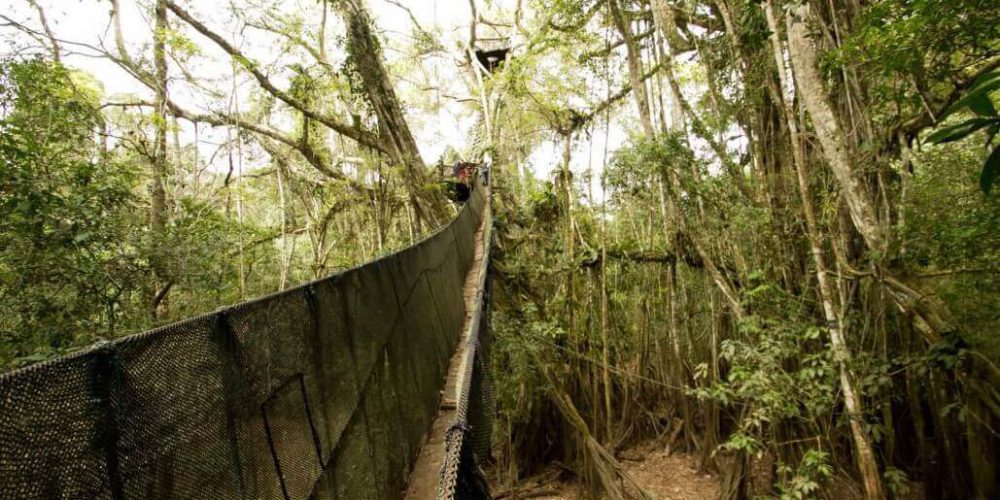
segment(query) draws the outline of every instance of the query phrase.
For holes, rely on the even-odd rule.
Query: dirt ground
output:
[[[709,500],[715,498],[718,486],[718,479],[708,474],[699,474],[697,470],[697,459],[690,455],[678,454],[668,455],[664,452],[658,451],[646,456],[642,462],[634,462],[628,461],[623,463],[625,468],[638,484],[655,498],[666,500]]]
[[[681,453],[668,454],[661,448],[650,449],[649,443],[641,449],[627,450],[622,456],[631,458],[620,459],[620,463],[636,483],[656,500],[711,500],[715,498],[719,487],[720,478],[715,475],[698,473],[698,457]],[[583,495],[579,483],[563,482],[553,479],[559,476],[559,470],[550,470],[549,472],[525,481],[514,490],[493,491],[495,500],[520,500],[531,499],[554,500],[577,500],[587,498]],[[766,458],[755,461],[752,467],[751,496],[774,496],[771,486],[773,480],[770,476],[771,462]],[[853,480],[845,476],[837,476],[829,486],[828,493],[838,500],[857,500],[863,498],[861,487]],[[925,498],[922,483],[909,483],[907,492],[897,497],[907,500],[917,500]]]
[[[621,462],[623,466],[636,482],[654,498],[661,500],[709,500],[715,497],[718,486],[718,478],[707,474],[698,474],[697,469],[697,460],[694,456],[677,453],[670,455],[662,451],[654,451],[647,454],[640,460],[626,460]],[[500,498],[509,499],[575,500],[582,498],[578,485],[565,483],[550,483],[535,486],[528,490],[522,490],[514,494],[501,494]]]

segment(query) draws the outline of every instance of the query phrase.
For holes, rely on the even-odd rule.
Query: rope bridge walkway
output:
[[[452,222],[411,247],[370,263],[321,280],[164,327],[96,345],[81,352],[0,375],[0,499],[131,499],[135,498],[306,499],[490,498],[479,462],[489,456],[494,401],[488,367],[490,210],[488,188],[477,182],[469,200]]]

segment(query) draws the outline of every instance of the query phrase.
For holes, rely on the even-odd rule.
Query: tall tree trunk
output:
[[[378,119],[380,139],[394,162],[404,167],[405,179],[410,195],[410,201],[417,217],[418,229],[422,221],[432,225],[443,218],[446,212],[443,202],[428,185],[429,178],[425,167],[388,73],[383,63],[381,46],[372,31],[372,22],[362,0],[340,0],[337,5],[347,27],[347,49],[350,62],[361,78],[367,100]]]
[[[798,85],[798,92],[811,117],[827,161],[839,184],[853,223],[871,251],[880,259],[886,258],[890,247],[885,225],[879,223],[873,198],[855,174],[841,122],[830,105],[816,64],[817,56],[808,35],[804,20],[809,14],[808,5],[801,5],[793,15],[786,14],[789,49]],[[956,376],[961,381],[966,402],[970,408],[980,409],[988,412],[968,421],[969,440],[991,439],[995,432],[991,429],[1000,419],[1000,370],[993,361],[975,350],[962,347],[960,352],[962,360],[957,366]],[[881,283],[899,308],[931,344],[947,339],[961,343],[958,327],[946,305],[930,293],[892,275],[889,271],[876,264],[875,268]],[[973,467],[976,495],[985,498],[999,494],[994,472],[983,466],[996,458],[989,448],[977,445],[968,446],[969,460]]]
[[[168,246],[166,240],[167,198],[166,191],[168,141],[167,140],[167,93],[168,71],[167,67],[165,41],[168,25],[166,4],[164,0],[158,0],[155,6],[155,28],[153,46],[153,54],[155,70],[155,97],[153,123],[155,132],[152,160],[152,176],[150,186],[151,199],[150,220],[151,231],[154,236],[155,258],[152,266],[156,278],[158,291],[151,307],[154,320],[158,317],[158,311],[165,301],[170,282],[167,267],[163,253]]]
[[[671,351],[672,356],[669,361],[670,386],[681,387],[686,383],[683,366],[683,358],[681,353],[680,338],[679,315],[677,309],[677,271],[676,262],[669,263],[667,281],[665,289],[667,302],[668,328]],[[674,209],[672,199],[669,203],[672,211],[668,212],[668,203],[664,191],[664,180],[659,178],[657,182],[659,193],[660,209],[663,222],[664,237],[671,246],[675,256],[678,250],[672,242],[676,241],[674,233],[669,224],[670,218],[681,217]],[[692,438],[694,425],[692,421],[690,407],[683,391],[678,389],[671,391],[673,404],[681,407],[682,425],[685,430],[684,437],[686,442]]]
[[[275,170],[279,204],[279,210],[281,219],[280,226],[280,238],[281,238],[279,270],[279,290],[284,290],[287,284],[291,265],[291,255],[288,250],[287,216],[285,192],[283,175],[281,166],[274,169]]]
[[[878,223],[877,210],[871,196],[861,180],[855,173],[845,135],[837,116],[829,103],[823,81],[817,66],[817,56],[804,21],[809,14],[808,4],[797,7],[795,14],[786,13],[787,33],[790,57],[796,78],[797,92],[810,116],[825,157],[839,184],[849,209],[852,221],[872,251],[884,257],[887,250],[887,238],[882,226]]]
[[[561,170],[562,184],[564,192],[565,220],[565,228],[564,243],[566,250],[565,258],[567,267],[566,288],[567,297],[566,308],[570,338],[574,339],[574,342],[578,341],[577,335],[574,306],[575,286],[574,280],[575,260],[575,238],[573,214],[573,198],[572,173],[570,167],[572,148],[572,132],[566,132],[563,137],[563,146]]]
[[[607,273],[608,262],[607,258],[606,211],[606,203],[602,201],[602,208],[600,229],[601,233],[601,258],[600,281],[600,327],[602,346],[602,381],[604,388],[604,400],[606,416],[606,438],[610,441],[613,434],[613,424],[612,389],[610,373],[610,362],[609,358],[610,342],[608,331],[608,306]]]
[[[702,440],[702,457],[700,467],[704,469],[718,470],[717,463],[715,459],[715,451],[721,440],[720,425],[720,406],[718,402],[713,400],[707,400],[706,421],[704,425],[705,431]],[[715,294],[710,294],[710,308],[712,324],[709,351],[709,370],[706,385],[720,384],[720,363],[719,340],[725,317],[724,315],[718,314]]]
[[[728,152],[725,144],[709,133],[709,129],[697,114],[683,95],[678,81],[673,71],[673,63],[676,53],[676,45],[679,41],[676,33],[677,27],[674,12],[659,1],[654,1],[653,7],[654,23],[668,42],[666,58],[662,66],[662,70],[666,76],[671,90],[674,119],[673,129],[678,130],[677,124],[685,118],[690,123],[692,131],[700,138],[707,142],[735,184],[737,188],[748,200],[753,199],[752,193],[746,183],[740,166],[733,161]]]
[[[686,222],[677,205],[682,190],[680,177],[675,168],[671,169],[668,175],[662,181],[673,187],[669,203],[670,212],[675,218],[679,231],[689,237],[712,280],[720,289],[737,321],[742,320],[744,316],[744,311],[735,288],[728,278],[723,274],[715,263],[715,259],[708,252],[699,235],[688,231]],[[695,120],[697,118],[684,98],[672,70],[675,47],[668,43],[666,58],[663,68],[671,88],[672,116],[671,131],[676,132],[684,131],[686,127],[685,118]],[[654,1],[654,12],[657,24],[665,39],[672,40],[674,24],[671,11],[662,7],[657,8]],[[700,215],[705,212],[699,195],[695,193]],[[728,156],[716,149],[721,159],[725,162]],[[659,19],[657,12],[666,12],[666,19]],[[691,165],[692,171],[696,175],[695,165]],[[706,137],[707,142],[714,143],[710,137]]]
[[[855,457],[865,490],[866,499],[876,499],[884,497],[874,451],[867,435],[862,427],[863,407],[861,400],[854,387],[848,368],[851,355],[844,339],[843,322],[837,313],[834,305],[835,295],[828,273],[828,269],[822,247],[822,238],[812,204],[812,196],[808,180],[806,161],[792,105],[782,98],[798,180],[799,188],[811,251],[815,265],[820,297],[837,366],[855,448]],[[778,34],[778,29],[769,0],[764,3],[765,14],[771,34],[770,38],[782,88],[787,88],[783,53]]]
[[[613,20],[625,43],[628,63],[630,80],[643,131],[648,137],[653,137],[655,133],[652,123],[648,97],[644,83],[640,49],[634,37],[630,21],[622,11],[618,0],[608,0]]]

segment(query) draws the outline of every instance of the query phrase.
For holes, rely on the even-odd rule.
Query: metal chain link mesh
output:
[[[398,498],[425,433],[437,409],[438,395],[463,323],[462,284],[473,259],[473,241],[483,213],[483,189],[478,189],[454,221],[414,246],[340,274],[213,313],[95,346],[79,353],[0,375],[0,499],[83,499],[168,498],[381,499]]]

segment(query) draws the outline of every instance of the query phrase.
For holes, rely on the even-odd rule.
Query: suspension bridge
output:
[[[363,499],[490,498],[480,465],[489,457],[494,402],[489,367],[489,255],[492,225],[488,188],[477,179],[471,197],[453,220],[413,246],[353,269],[290,289],[146,332],[98,344],[80,352],[0,375],[0,499],[122,499],[145,498],[268,499]]]

